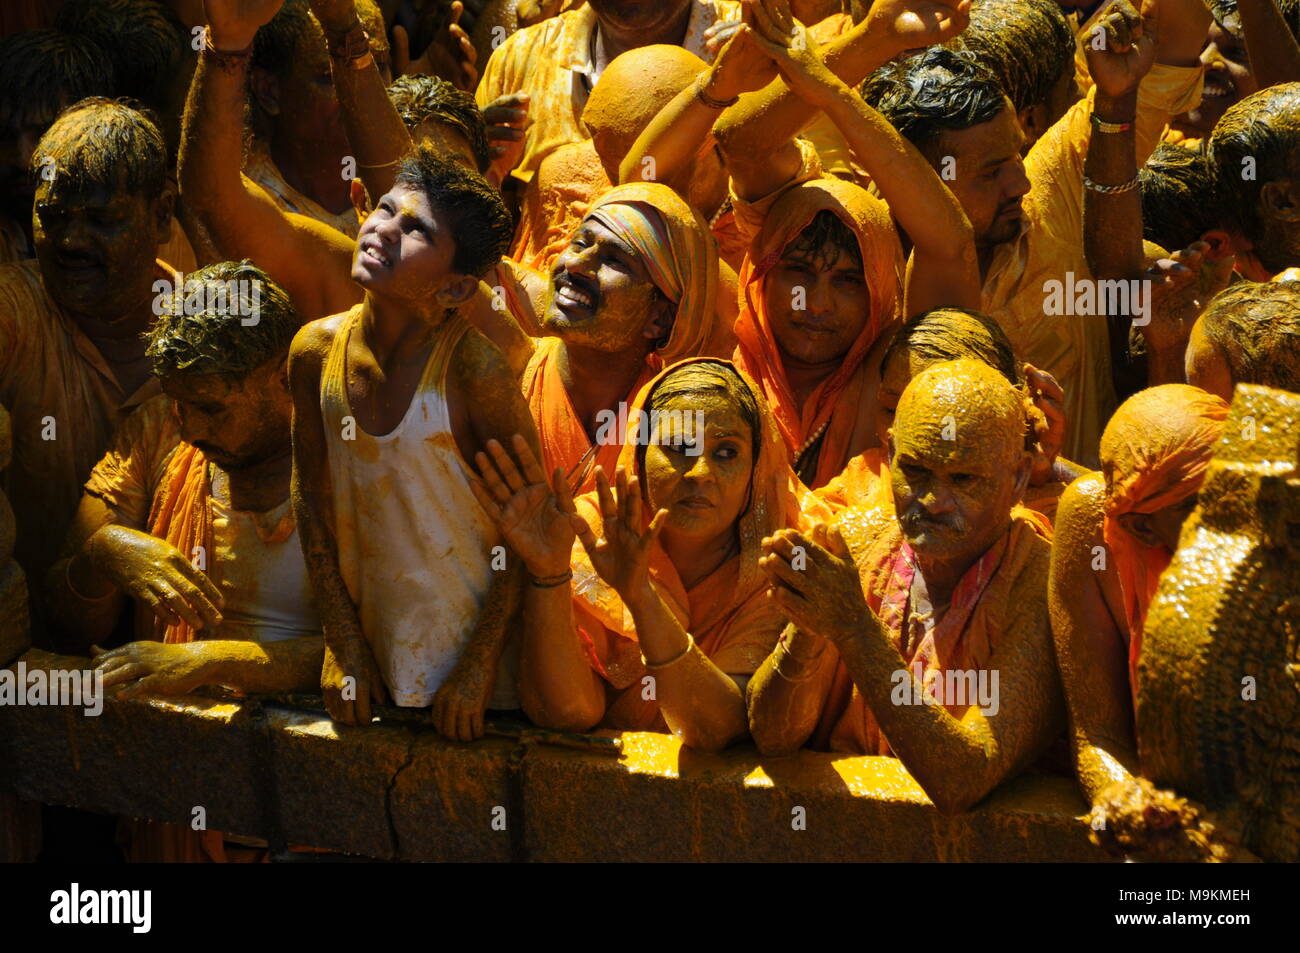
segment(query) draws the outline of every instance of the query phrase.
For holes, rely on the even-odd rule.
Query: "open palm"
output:
[[[943,43],[964,31],[969,24],[971,0],[876,0],[867,16],[867,27],[870,32],[893,39],[900,50],[917,49]]]
[[[554,487],[548,484],[538,461],[524,438],[516,433],[512,441],[518,465],[497,440],[490,440],[487,445],[488,453],[479,452],[475,457],[481,480],[471,480],[472,490],[511,548],[523,561],[533,575],[538,577],[557,575],[568,570],[575,533],[574,521],[579,521],[561,468],[553,476]]]
[[[668,516],[668,510],[658,510],[648,529],[641,530],[642,506],[640,484],[638,480],[629,481],[626,471],[621,467],[616,471],[616,493],[611,491],[609,480],[599,466],[596,471],[597,494],[602,520],[602,539],[598,540],[588,525],[579,518],[575,523],[578,535],[596,571],[605,582],[617,591],[626,603],[645,593],[650,585],[648,556]]]

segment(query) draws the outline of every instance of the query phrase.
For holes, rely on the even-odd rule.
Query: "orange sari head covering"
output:
[[[737,364],[760,385],[794,458],[823,425],[826,429],[813,486],[824,484],[844,467],[855,426],[861,387],[849,387],[876,339],[901,317],[904,261],[898,236],[886,205],[855,184],[824,177],[792,187],[773,204],[742,265],[740,313],[736,323]],[[856,234],[870,296],[868,320],[844,358],[841,366],[811,394],[803,406],[798,406],[788,384],[782,359],[766,310],[764,280],[786,248],[821,211],[831,211]]]
[[[645,263],[652,282],[677,308],[668,342],[650,357],[656,370],[702,353],[713,332],[718,280],[718,258],[716,245],[706,221],[669,187],[658,183],[635,183],[614,187],[595,200],[589,214],[637,252]]]
[[[752,470],[749,503],[736,522],[740,553],[687,591],[667,554],[657,542],[651,551],[650,572],[655,589],[704,653],[729,674],[751,674],[771,651],[785,623],[765,593],[768,581],[758,565],[762,539],[780,528],[797,525],[796,480],[789,466],[786,450],[759,388],[730,362],[705,358],[682,362],[661,372],[640,391],[629,414],[628,441],[622,445],[619,461],[631,477],[640,479],[635,428],[636,413],[648,407],[656,388],[681,368],[708,363],[735,374],[737,386],[747,386],[757,405],[759,420],[758,447]],[[610,727],[650,729],[659,719],[657,703],[642,699],[638,681],[644,673],[635,627],[616,592],[599,577],[580,542],[575,542],[572,561],[575,617],[596,668],[616,691],[629,689],[611,708],[606,720]],[[600,537],[602,524],[596,493],[589,493],[576,500],[578,512]],[[653,513],[649,506],[642,506],[643,526],[648,528]]]
[[[1121,526],[1120,517],[1127,513],[1150,514],[1183,501],[1199,490],[1229,410],[1227,402],[1192,385],[1168,384],[1142,390],[1121,405],[1105,429],[1100,446],[1102,470],[1106,486],[1103,533],[1114,562],[1122,590],[1130,638],[1130,684],[1136,698],[1136,672],[1146,614],[1162,574],[1174,554],[1165,545],[1145,545]]]

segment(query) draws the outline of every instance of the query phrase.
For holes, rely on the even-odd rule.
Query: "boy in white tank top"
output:
[[[340,722],[368,724],[372,701],[433,708],[433,723],[446,737],[468,741],[482,734],[485,709],[518,707],[504,624],[518,601],[521,576],[470,489],[467,461],[492,438],[503,441],[519,431],[536,447],[536,432],[518,385],[499,349],[471,327],[458,312],[479,291],[479,276],[498,262],[511,237],[511,221],[499,197],[482,178],[422,145],[402,160],[395,184],[362,224],[351,276],[366,290],[362,305],[303,327],[291,349],[290,376],[294,402],[294,505],[328,646],[321,683],[330,714]]]

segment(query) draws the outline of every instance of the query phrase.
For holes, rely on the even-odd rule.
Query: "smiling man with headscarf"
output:
[[[622,442],[607,424],[657,371],[683,358],[704,355],[725,356],[730,347],[730,331],[714,321],[719,258],[706,222],[667,186],[650,183],[613,188],[595,203],[552,269],[552,294],[542,326],[545,334],[523,375],[523,390],[539,432],[546,473],[562,466],[582,492],[594,488],[594,466],[601,463],[611,474]]]

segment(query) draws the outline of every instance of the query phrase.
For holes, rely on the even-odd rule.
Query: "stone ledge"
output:
[[[548,744],[545,733],[524,731],[520,738],[488,737],[468,746],[442,740],[431,728],[403,725],[337,726],[321,713],[260,702],[193,698],[106,701],[100,717],[57,707],[0,707],[0,786],[33,800],[103,812],[189,823],[193,806],[204,806],[210,828],[386,860],[679,861],[1097,861],[1109,859],[1088,843],[1083,800],[1070,778],[1025,776],[1002,787],[977,809],[952,818],[940,815],[896,760],[805,752],[786,758],[763,758],[747,745],[713,756],[684,749],[670,736],[646,733],[623,734],[621,754],[603,754]],[[28,669],[84,668],[88,661],[31,650],[23,657]],[[795,808],[802,808],[805,829],[794,830]],[[506,830],[494,829],[494,815],[505,819]]]

